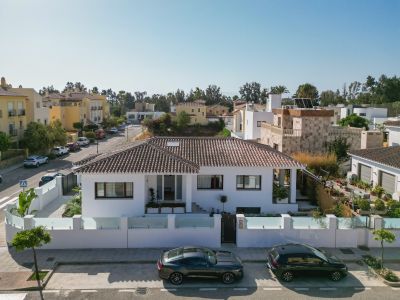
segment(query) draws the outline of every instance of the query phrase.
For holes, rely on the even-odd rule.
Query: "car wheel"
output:
[[[235,281],[235,277],[233,273],[229,272],[227,272],[222,275],[222,282],[225,284],[230,284],[234,282]]]
[[[37,169],[39,167],[39,163],[36,163],[35,166]]]
[[[288,282],[292,281],[294,277],[293,273],[289,271],[286,271],[281,274],[281,279],[286,282]]]
[[[339,281],[342,277],[342,273],[338,271],[335,271],[331,273],[330,276],[330,277],[332,281]]]
[[[178,285],[182,284],[183,280],[183,274],[182,274],[178,272],[175,272],[170,275],[169,280],[172,284],[177,285]]]

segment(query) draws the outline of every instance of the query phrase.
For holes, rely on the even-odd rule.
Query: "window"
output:
[[[261,190],[261,176],[259,175],[238,175],[236,181],[236,185],[238,190],[243,190],[247,189],[252,190]]]
[[[200,108],[198,108],[198,112],[200,112]]]
[[[192,109],[192,114],[194,111],[194,109]]]
[[[257,121],[257,127],[261,127],[261,121]]]
[[[215,189],[222,190],[223,188],[223,175],[198,175],[197,178],[197,189]]]
[[[36,102],[36,108],[38,108],[39,110],[40,106],[40,102]]]
[[[0,110],[0,118],[2,118],[2,110]]]
[[[278,127],[281,127],[281,117],[278,117]]]
[[[98,198],[133,198],[133,183],[131,182],[97,182],[99,183],[95,183],[95,197]]]
[[[359,113],[359,116],[366,116],[366,113]]]

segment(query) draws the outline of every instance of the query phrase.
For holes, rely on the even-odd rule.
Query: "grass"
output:
[[[49,272],[47,271],[39,271],[39,277],[41,281],[44,279]],[[36,281],[36,276],[34,272],[28,279],[28,281]]]

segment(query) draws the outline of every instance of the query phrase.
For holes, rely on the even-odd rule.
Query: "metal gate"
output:
[[[221,242],[224,243],[236,243],[236,215],[232,214],[224,213],[223,215],[222,213],[221,224]]]
[[[69,173],[69,174],[62,177],[62,187],[63,195],[65,195],[69,194],[72,190],[73,188],[77,186],[77,175],[76,175],[73,173]]]

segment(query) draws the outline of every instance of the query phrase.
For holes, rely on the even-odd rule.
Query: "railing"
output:
[[[119,229],[120,227],[120,218],[90,218],[82,217],[81,221],[81,229]]]
[[[8,116],[11,117],[16,116],[17,115],[16,110],[9,110],[8,112]]]
[[[365,217],[355,216],[357,217],[349,218],[340,218],[342,217],[337,218],[337,228],[340,229],[345,229],[362,228],[366,228],[368,224],[368,219]]]
[[[136,217],[132,217],[128,218],[128,227],[129,229],[142,228],[167,228],[168,226],[168,219],[166,215],[157,215],[155,216]]]
[[[12,136],[18,136],[18,130],[16,129],[9,129],[9,135]]]
[[[383,218],[383,228],[388,229],[400,229],[400,218]]]
[[[280,217],[246,217],[247,228],[250,229],[280,229],[282,226],[282,218]]]
[[[214,218],[207,215],[196,215],[193,214],[189,215],[176,215],[175,218],[175,227],[178,228],[210,228],[214,227]]]
[[[18,112],[18,116],[24,116],[25,114],[25,110],[24,109],[20,109]]]
[[[328,228],[328,226],[327,219],[324,217],[320,218],[300,217],[292,217],[292,225],[293,229],[324,229]]]
[[[33,218],[33,225],[34,227],[43,226],[47,229],[50,230],[72,230],[73,228],[73,222],[72,218]]]

